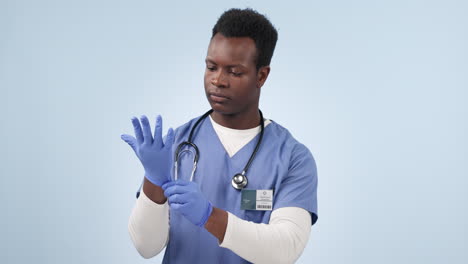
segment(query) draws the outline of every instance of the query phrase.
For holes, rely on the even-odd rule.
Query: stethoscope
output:
[[[190,152],[194,157],[194,162],[190,178],[192,182],[197,166],[200,152],[196,144],[192,143],[192,138],[195,130],[201,121],[205,119],[205,118],[214,111],[212,109],[208,111],[197,120],[195,124],[192,128],[189,135],[188,140],[183,142],[179,144],[175,152],[174,161],[174,172],[175,180],[179,179],[178,178],[178,161],[181,154],[185,152]],[[235,189],[240,190],[247,186],[248,180],[246,174],[258,150],[262,140],[264,132],[264,122],[262,113],[259,109],[260,116],[260,120],[261,130],[259,138],[254,150],[242,172],[236,174],[232,177],[231,184]],[[195,153],[189,149],[191,148],[194,149]],[[189,147],[183,150],[182,149],[183,147]]]

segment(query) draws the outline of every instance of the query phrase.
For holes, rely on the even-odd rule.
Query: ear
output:
[[[268,76],[270,72],[270,66],[264,66],[260,68],[259,69],[257,73],[257,88],[261,88],[265,82],[268,77]]]

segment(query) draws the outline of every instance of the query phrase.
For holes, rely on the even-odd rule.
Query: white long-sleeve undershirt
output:
[[[304,209],[296,207],[284,207],[273,211],[268,224],[260,224],[243,220],[228,212],[228,222],[224,239],[220,246],[231,250],[242,258],[254,263],[294,263],[300,255],[305,247],[308,240],[311,228],[311,218],[309,212]],[[150,258],[158,255],[167,244],[168,240],[169,226],[169,207],[167,203],[162,204],[158,204],[150,200],[142,190],[140,196],[137,200],[129,220],[128,228],[131,239],[138,252],[145,258]]]

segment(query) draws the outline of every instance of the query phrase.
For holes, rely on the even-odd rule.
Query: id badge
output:
[[[271,211],[273,203],[273,190],[250,190],[242,189],[241,194],[241,210],[254,210]]]

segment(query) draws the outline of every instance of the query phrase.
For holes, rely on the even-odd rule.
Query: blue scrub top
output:
[[[310,152],[305,146],[294,139],[287,129],[273,121],[264,130],[264,137],[257,153],[247,173],[248,181],[247,189],[273,189],[273,210],[284,207],[300,207],[310,212],[312,217],[312,225],[317,221],[317,174],[315,162]],[[243,170],[255,147],[258,140],[259,134],[232,157],[226,152],[213,127],[209,118],[205,118],[197,127],[192,140],[198,147],[200,151],[200,156],[194,179],[199,185],[201,190],[205,196],[214,206],[229,212],[244,220],[260,223],[269,223],[271,211],[241,210],[241,191],[234,189],[231,184],[232,177]],[[171,210],[169,239],[164,258],[163,263],[250,263],[228,249],[219,247],[218,240],[204,228],[195,226],[178,213]],[[186,141],[193,126],[199,118],[195,118],[175,130],[175,140],[173,152],[181,142]],[[179,177],[188,180],[193,166],[193,155],[185,154],[179,158]]]

